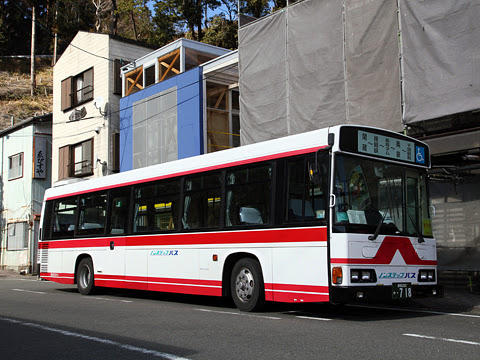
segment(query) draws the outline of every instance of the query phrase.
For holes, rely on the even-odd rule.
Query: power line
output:
[[[16,3],[14,1],[14,4],[19,10],[25,14],[30,21],[34,21],[35,23],[37,25],[43,30],[47,32],[51,37],[55,37],[55,34],[54,34],[42,24],[38,21],[37,20],[33,20],[29,12],[28,12],[21,7]],[[90,55],[107,60],[108,61],[114,62],[115,60],[96,54],[84,49],[77,46],[58,36],[58,33],[57,35],[57,39],[73,47]]]

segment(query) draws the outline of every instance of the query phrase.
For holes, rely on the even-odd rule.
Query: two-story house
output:
[[[54,67],[53,92],[53,119],[52,162],[52,180],[54,186],[62,183],[57,181],[85,178],[100,177],[119,171],[119,144],[119,102],[122,91],[120,76],[120,68],[132,60],[152,51],[152,48],[147,45],[105,34],[80,31],[72,41]]]

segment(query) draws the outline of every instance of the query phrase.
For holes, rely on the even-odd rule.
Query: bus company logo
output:
[[[381,279],[415,279],[416,275],[415,273],[401,273],[391,272],[385,273],[387,272],[382,272],[379,277]]]
[[[178,256],[178,250],[153,250],[150,252],[150,256]]]

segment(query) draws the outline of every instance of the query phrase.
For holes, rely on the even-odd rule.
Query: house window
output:
[[[91,68],[75,76],[64,79],[61,83],[61,109],[64,111],[79,105],[93,99],[93,68]]]
[[[23,153],[20,153],[9,157],[9,164],[8,179],[11,180],[23,177]]]
[[[79,177],[91,175],[93,174],[93,139],[91,139],[77,144],[65,146],[59,149],[59,174],[58,179],[60,180],[69,177]]]
[[[227,86],[210,82],[206,83],[206,104],[207,108],[206,112],[207,122],[207,152],[213,152],[230,148],[240,146],[240,133],[239,110],[239,91],[231,89]]]
[[[7,250],[9,251],[18,250],[22,250],[28,248],[28,239],[27,222],[19,222],[17,223],[12,223],[8,224],[7,245]]]

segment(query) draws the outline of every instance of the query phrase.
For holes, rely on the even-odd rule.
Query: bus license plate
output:
[[[392,284],[392,299],[408,299],[412,298],[412,291],[411,284],[399,283],[396,283]]]

